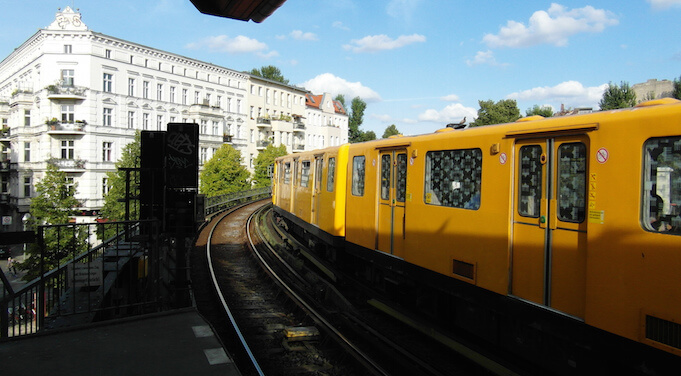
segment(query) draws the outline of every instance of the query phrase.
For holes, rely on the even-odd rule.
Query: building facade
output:
[[[68,7],[58,11],[54,21],[47,27],[38,31],[0,63],[0,118],[2,125],[0,136],[0,213],[3,219],[3,231],[21,230],[21,219],[28,211],[31,198],[35,195],[34,184],[42,179],[49,163],[66,172],[69,182],[77,185],[76,197],[81,203],[82,212],[96,216],[109,189],[106,172],[113,171],[124,147],[133,140],[136,132],[143,130],[165,130],[169,122],[187,122],[199,124],[199,164],[205,163],[223,143],[229,143],[242,153],[242,163],[250,169],[259,150],[263,149],[267,141],[286,144],[289,151],[304,150],[295,140],[304,140],[307,131],[304,118],[306,90],[261,79],[245,73],[145,46],[92,31],[84,23],[80,14]],[[271,129],[267,129],[257,121],[269,117]],[[253,94],[264,90],[263,96]]]

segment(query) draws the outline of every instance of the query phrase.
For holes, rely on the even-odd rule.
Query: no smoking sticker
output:
[[[596,153],[596,158],[598,162],[602,164],[607,162],[609,158],[609,153],[607,149],[605,148],[600,148]]]
[[[507,156],[506,153],[501,153],[499,157],[499,160],[500,164],[504,165],[505,164],[507,160]]]

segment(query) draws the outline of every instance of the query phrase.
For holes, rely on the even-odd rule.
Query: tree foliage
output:
[[[281,145],[277,147],[270,144],[262,151],[258,155],[255,160],[253,177],[254,187],[266,187],[271,185],[271,178],[268,173],[270,166],[274,164],[274,160],[278,157],[283,156],[287,154],[287,150],[285,145]]]
[[[353,143],[358,142],[362,142],[366,137],[360,129],[363,122],[364,111],[365,111],[367,104],[359,97],[354,97],[351,103],[351,113],[349,119],[349,142]],[[375,133],[374,138],[375,140]]]
[[[199,189],[201,193],[209,197],[245,190],[250,188],[250,182],[248,181],[250,174],[246,168],[241,165],[241,152],[233,148],[231,145],[223,144],[216,152],[211,159],[206,162],[203,169],[200,174],[200,184]]]
[[[543,106],[535,105],[531,108],[526,109],[526,116],[528,117],[537,115],[545,117],[551,117],[555,114],[554,113],[551,107],[547,106]]]
[[[31,217],[28,224],[31,229],[37,230],[39,225],[57,225],[68,224],[80,203],[75,197],[78,184],[68,185],[66,173],[49,164],[42,180],[35,184],[36,196],[31,199],[30,210]],[[85,251],[87,247],[86,241],[87,235],[77,227],[51,227],[44,228],[43,235],[45,249],[43,270],[48,271],[58,266],[60,261]],[[36,244],[31,244],[27,250],[27,258],[19,267],[27,273],[24,280],[30,280],[39,276],[41,269],[40,261],[41,257],[41,248]]]
[[[387,138],[394,135],[399,135],[400,133],[394,123],[386,128],[383,134],[382,138]]]
[[[131,168],[140,167],[141,143],[141,133],[138,131],[135,136],[134,141],[128,144],[123,148],[120,159],[115,163],[116,171],[107,172],[109,190],[106,196],[104,197],[105,201],[101,211],[101,217],[114,221],[121,221],[125,220],[125,202],[124,202],[126,190],[126,172],[119,169],[124,168]],[[130,220],[134,220],[139,218],[139,202],[132,200],[130,203]],[[131,173],[131,191],[135,188],[135,181],[139,173]]]
[[[280,82],[284,84],[289,84],[289,80],[284,77],[278,67],[271,65],[263,66],[259,69],[254,67],[249,73],[253,75],[275,81]]]
[[[673,87],[672,96],[673,98],[681,100],[681,77],[678,78],[680,79],[674,79],[673,83]]]
[[[608,85],[599,104],[601,110],[608,110],[632,107],[636,105],[636,94],[627,82],[621,82],[619,86],[610,82]]]
[[[478,115],[476,120],[470,124],[471,127],[504,123],[513,122],[517,120],[521,117],[520,110],[518,109],[516,101],[511,99],[504,100],[501,100],[495,103],[491,100],[484,101],[478,100],[480,108],[478,111]]]
[[[346,108],[345,98],[343,94],[339,94],[333,99],[336,101],[340,102],[343,106],[343,108]],[[347,112],[347,109],[346,110]]]

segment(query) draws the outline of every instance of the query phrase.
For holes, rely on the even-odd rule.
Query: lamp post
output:
[[[28,221],[29,221],[31,217],[30,213],[27,213],[23,215],[22,219],[23,231],[29,231],[27,230],[28,226]],[[23,255],[22,260],[26,258],[27,243],[24,243],[23,246]]]

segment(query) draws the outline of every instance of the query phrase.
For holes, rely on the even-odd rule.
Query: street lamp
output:
[[[31,217],[30,213],[25,213],[22,218],[23,230],[24,231],[28,231],[28,221],[29,221]],[[24,243],[23,246],[23,259],[25,259],[27,247],[27,243]]]

